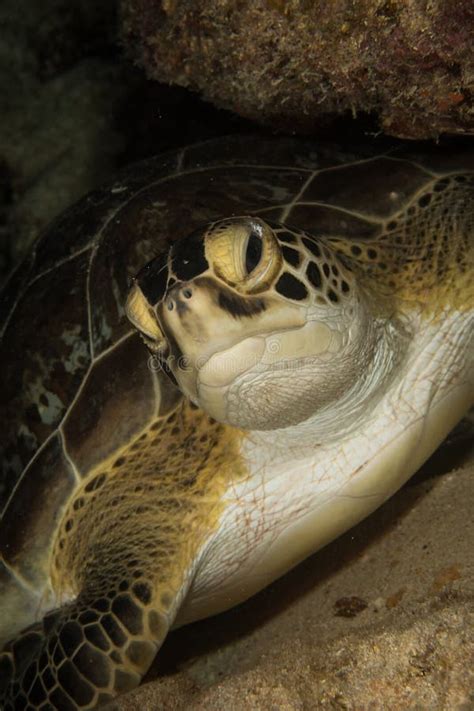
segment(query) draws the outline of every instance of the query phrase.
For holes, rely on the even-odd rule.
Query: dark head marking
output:
[[[287,298],[300,301],[305,299],[309,295],[304,284],[291,274],[285,271],[280,277],[275,287],[278,293]]]
[[[204,241],[204,237],[206,230],[201,228],[194,232],[186,238],[180,240],[174,244],[171,250],[172,268],[174,273],[178,280],[187,281],[201,274],[208,269],[208,263],[205,256]]]
[[[314,241],[308,238],[303,237],[303,240],[302,240],[305,246],[311,253],[317,257],[321,257],[321,250],[318,244]]]
[[[136,278],[136,282],[147,300],[152,305],[154,305],[163,298],[166,290],[168,276],[167,261],[167,254],[162,254],[149,262],[141,269]]]
[[[279,231],[281,232],[277,232],[277,236],[280,241],[292,244],[297,242],[296,238],[294,234],[288,231]]]
[[[322,279],[321,274],[319,268],[315,262],[309,262],[306,272],[308,278],[311,284],[316,288],[320,288],[322,284]]]
[[[286,262],[295,267],[299,266],[301,260],[300,253],[296,250],[290,247],[284,246],[282,249],[283,256]]]
[[[245,298],[223,288],[218,288],[218,302],[219,306],[234,318],[250,317],[262,312],[267,308],[263,299],[254,297],[249,297]]]

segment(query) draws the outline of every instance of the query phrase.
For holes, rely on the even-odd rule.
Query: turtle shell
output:
[[[395,213],[436,174],[474,167],[474,151],[425,149],[371,143],[355,149],[318,146],[305,140],[234,137],[204,143],[131,166],[107,187],[94,191],[57,219],[36,243],[29,256],[13,275],[0,300],[1,471],[0,476],[0,586],[13,573],[33,589],[41,588],[46,579],[45,555],[69,498],[88,472],[146,426],[168,397],[177,397],[167,380],[148,366],[148,354],[125,317],[124,306],[131,275],[156,254],[203,223],[224,216],[255,214],[316,233],[376,240],[379,221]]]

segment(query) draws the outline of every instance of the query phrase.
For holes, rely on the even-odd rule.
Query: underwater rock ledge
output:
[[[474,85],[474,6],[471,0],[362,0],[356,3],[349,0],[259,0],[237,3],[233,0],[122,0],[122,37],[132,56],[150,78],[191,88],[218,106],[277,129],[309,133],[319,128],[337,115],[362,112],[376,115],[381,130],[391,135],[408,138],[433,138],[442,133],[474,133],[474,109],[472,100]]]

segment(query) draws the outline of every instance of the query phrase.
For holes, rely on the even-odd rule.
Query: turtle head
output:
[[[271,225],[258,217],[240,217],[217,221],[174,243],[167,254],[153,260],[138,273],[127,300],[127,314],[149,347],[184,393],[216,419],[246,429],[273,429],[301,422],[343,396],[353,385],[367,346],[367,313],[352,273],[323,242],[302,232],[279,225]]]

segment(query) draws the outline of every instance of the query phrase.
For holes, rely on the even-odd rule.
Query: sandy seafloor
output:
[[[474,494],[474,448],[462,456],[456,446],[440,450],[424,467],[424,471],[369,518],[246,603],[226,613],[171,633],[143,685],[108,707],[125,711],[210,711],[308,711],[319,709],[360,711],[397,710],[468,711],[474,708],[474,567],[473,538]]]

